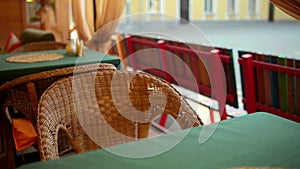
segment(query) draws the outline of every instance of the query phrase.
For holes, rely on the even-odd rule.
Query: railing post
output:
[[[242,54],[242,59],[241,63],[243,71],[243,79],[242,79],[244,83],[245,99],[244,103],[246,107],[246,109],[248,113],[252,113],[256,112],[256,102],[255,89],[253,64],[253,58],[251,54],[244,54],[243,56]]]
[[[165,80],[169,83],[171,83],[171,78],[167,71],[169,70],[168,68],[166,52],[165,41],[163,40],[159,40],[157,43],[159,44],[160,58],[162,62],[162,69],[164,72],[164,76]],[[162,114],[160,120],[159,125],[164,127],[166,123],[168,114]]]
[[[218,104],[218,107],[220,115],[221,120],[226,120],[227,118],[227,114],[225,104],[226,106],[226,78],[222,75],[224,75],[224,71],[223,66],[220,59],[220,51],[215,49],[210,51],[211,53],[210,65],[209,70],[212,73],[208,74],[210,75],[212,91],[212,98],[217,100]]]
[[[133,68],[136,72],[137,69],[136,59],[135,57],[133,45],[132,38],[131,36],[126,36],[126,41],[128,46],[129,54],[129,58]]]

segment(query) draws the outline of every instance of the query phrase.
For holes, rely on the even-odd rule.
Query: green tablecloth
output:
[[[62,68],[71,66],[87,64],[94,63],[101,63],[99,62],[107,63],[111,63],[118,67],[120,63],[120,59],[116,57],[108,55],[103,54],[92,50],[87,49],[86,51],[85,49],[85,56],[81,57],[71,56],[66,54],[65,50],[51,50],[45,51],[20,53],[8,54],[0,55],[0,85],[5,82],[21,76],[39,72],[58,68]],[[30,53],[57,53],[65,55],[62,59],[51,61],[31,63],[14,63],[8,62],[7,63],[6,58],[17,55],[29,54]]]
[[[246,166],[275,167],[300,168],[300,124],[266,113],[256,113],[249,115],[224,121],[218,124],[214,124],[217,128],[210,138],[202,144],[197,141],[202,130],[207,130],[207,128],[200,127],[194,128],[188,132],[187,136],[173,148],[166,152],[152,157],[144,158],[132,158],[122,157],[111,153],[105,150],[98,150],[46,162],[39,162],[25,165],[20,167],[20,169],[98,169],[118,169],[122,168],[131,169],[151,169],[155,168],[172,169],[182,169],[186,168],[197,169],[216,169]],[[156,150],[163,149],[184,134],[187,131],[180,131],[174,133],[130,143],[116,146],[109,149],[115,151],[132,154],[145,151],[150,151],[155,152]]]

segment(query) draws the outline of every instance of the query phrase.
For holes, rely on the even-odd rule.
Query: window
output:
[[[204,9],[206,14],[212,14],[213,12],[213,0],[205,0],[205,8]]]
[[[160,0],[148,0],[148,12],[155,13],[160,13],[161,9],[161,7]]]
[[[132,0],[126,0],[125,10],[123,10],[123,12],[124,14],[122,15],[130,15],[131,2],[130,1]]]
[[[257,4],[256,0],[249,0],[249,8],[248,9],[249,15],[255,15],[256,13],[256,5],[257,7],[256,2]]]
[[[235,14],[235,10],[236,12],[235,7],[235,2],[236,4],[235,0],[228,0],[227,3],[228,1],[227,6],[228,15],[229,14]]]

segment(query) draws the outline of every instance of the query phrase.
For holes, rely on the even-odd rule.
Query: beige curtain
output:
[[[300,0],[269,0],[273,3],[279,8],[291,16],[299,20],[300,20]]]
[[[85,11],[89,11],[86,8],[86,6],[88,6],[87,1],[83,0],[72,0],[73,20],[74,19],[75,24],[75,28],[77,31],[79,38],[83,40],[84,41],[86,41],[91,38],[93,30],[89,28],[89,26],[86,18],[90,17],[94,17],[92,16],[87,16],[85,13]]]
[[[77,30],[79,38],[85,41],[88,47],[88,48],[92,49],[106,53],[110,47],[110,39],[116,28],[118,23],[118,20],[122,14],[125,4],[126,0],[95,0],[96,19],[94,23],[94,9],[93,4],[94,6],[93,0],[72,0],[73,15],[75,24],[75,29]],[[96,31],[93,31],[95,27]]]

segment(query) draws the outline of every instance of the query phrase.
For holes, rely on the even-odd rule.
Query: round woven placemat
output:
[[[30,63],[36,62],[49,61],[56,60],[62,58],[63,58],[63,56],[62,54],[50,53],[40,53],[38,54],[28,54],[24,55],[12,56],[6,59],[6,61],[11,62]]]

